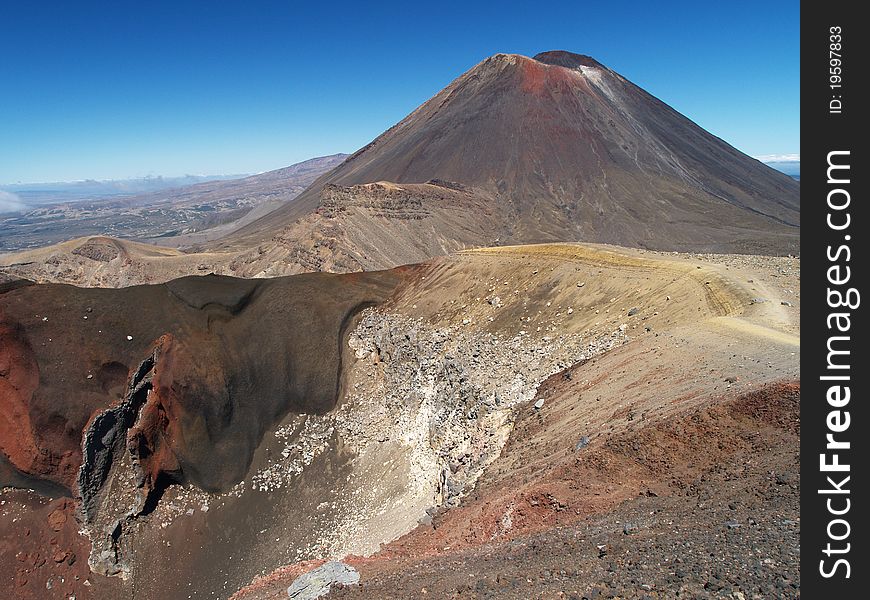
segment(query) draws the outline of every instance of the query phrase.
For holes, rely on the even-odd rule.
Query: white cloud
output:
[[[25,209],[25,206],[17,195],[6,191],[0,190],[0,213],[9,212],[17,212]]]
[[[771,154],[767,155],[761,155],[753,157],[758,160],[765,163],[797,162],[800,162],[800,154]]]

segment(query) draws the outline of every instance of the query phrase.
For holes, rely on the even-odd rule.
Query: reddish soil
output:
[[[68,599],[74,594],[78,599],[118,597],[119,581],[93,575],[88,566],[89,542],[78,533],[75,503],[69,499],[50,500],[25,490],[6,490],[0,505],[0,578],[8,587],[2,596],[24,600]],[[93,595],[99,588],[99,596]]]
[[[522,441],[531,437],[544,426],[536,413],[521,421],[502,457],[509,461],[515,453],[534,468],[524,472],[498,472],[484,477],[469,502],[444,514],[437,522],[437,528],[429,530],[422,528],[396,544],[387,546],[385,553],[423,555],[438,552],[446,546],[455,549],[487,543],[495,539],[507,539],[575,522],[582,517],[605,512],[633,497],[654,494],[658,496],[680,494],[702,474],[752,449],[751,438],[757,437],[769,444],[786,436],[799,437],[798,407],[799,384],[782,384],[769,387],[735,400],[605,439],[577,451],[560,439],[548,447],[523,445]],[[512,513],[512,526],[506,530],[500,522],[509,509]],[[529,456],[536,454],[546,457],[545,465]]]
[[[436,516],[432,526],[421,526],[369,558],[347,558],[361,573],[361,586],[333,591],[331,598],[406,598],[420,595],[435,598],[736,598],[799,597],[799,383],[779,383],[729,400],[724,399],[665,421],[638,427],[594,442],[583,448],[546,448],[522,443],[545,426],[538,413],[528,413],[519,423],[504,452],[461,506]],[[293,579],[313,565],[298,565],[259,580],[234,598],[280,598]],[[541,457],[528,472],[501,472],[500,467],[518,455],[524,459],[536,454]]]
[[[39,381],[39,371],[35,355],[22,328],[13,323],[0,321],[0,405],[5,408],[0,413],[0,449],[8,456],[16,457],[18,466],[26,470],[33,470],[33,462],[38,461],[39,454],[32,430],[29,413],[30,402]]]

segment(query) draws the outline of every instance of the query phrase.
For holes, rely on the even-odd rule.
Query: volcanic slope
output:
[[[531,401],[517,405],[511,431],[502,449],[457,505],[428,511],[414,530],[370,557],[343,557],[360,572],[360,586],[335,589],[329,597],[398,599],[424,595],[435,598],[728,598],[800,597],[799,504],[799,263],[797,259],[726,255],[664,256],[615,248],[545,245],[472,251],[434,262],[415,285],[378,310],[407,312],[425,321],[452,322],[459,330],[475,328],[561,343],[552,332],[583,331],[589,337],[616,328],[627,336],[605,354],[592,354],[542,381]],[[281,599],[295,578],[322,563],[318,560],[291,564],[257,580],[234,596],[234,600]],[[459,477],[475,464],[475,451],[451,459],[448,478]],[[516,353],[515,365],[534,359],[534,354]]]
[[[245,247],[277,235],[277,244],[266,253],[291,262],[300,239],[299,229],[310,228],[313,219],[322,236],[366,266],[385,266],[424,259],[428,250],[420,248],[386,258],[367,256],[372,248],[390,248],[395,238],[431,235],[463,245],[579,240],[653,249],[773,253],[796,252],[799,227],[799,183],[740,152],[591,57],[556,51],[529,57],[507,54],[493,55],[465,73],[430,100],[314,184],[294,201],[222,241],[228,247]],[[393,195],[393,206],[416,208],[414,218],[385,212],[371,189],[358,186],[386,181],[400,189],[409,184],[456,182],[489,207],[466,221],[477,233],[455,232],[444,215],[456,213],[456,204],[414,188]],[[371,238],[366,245],[342,236],[358,228]],[[336,196],[343,195],[347,201],[336,210]]]
[[[356,560],[370,597],[409,597],[416,580],[404,577],[401,564],[461,564],[464,552],[488,554],[486,543],[508,544],[592,517],[611,523],[641,490],[659,495],[660,524],[699,501],[696,493],[735,499],[704,484],[715,466],[792,473],[783,461],[797,444],[793,431],[765,421],[764,403],[750,395],[798,379],[799,260],[785,257],[675,255],[607,247],[558,244],[468,251],[394,271],[346,275],[310,274],[258,282],[206,276],[120,290],[87,290],[55,285],[8,284],[0,298],[3,313],[2,376],[4,485],[28,486],[27,477],[50,481],[41,492],[52,497],[62,485],[74,497],[45,500],[18,489],[4,491],[0,568],[23,598],[85,597],[106,598],[228,597],[259,574],[292,564],[244,593],[286,595],[286,576],[318,560],[376,553],[382,543],[399,540],[369,560]],[[790,549],[794,531],[754,517],[765,529],[750,529],[743,512],[745,542],[766,552]],[[448,598],[459,586],[450,576],[422,584]],[[705,539],[723,526],[717,513],[696,518]],[[786,493],[769,505],[785,519],[796,518]],[[697,546],[679,550],[687,563],[712,554]],[[786,421],[794,416],[793,393],[777,400]],[[529,597],[530,587],[522,587],[496,597]],[[676,442],[698,423],[689,448]],[[677,543],[677,537],[664,530],[656,538]],[[780,537],[753,537],[760,531],[780,531]],[[735,574],[748,587],[757,575]],[[785,553],[785,569],[792,569],[794,556]],[[136,318],[117,312],[135,306]],[[692,572],[690,586],[705,584]],[[571,590],[592,580],[579,578]]]

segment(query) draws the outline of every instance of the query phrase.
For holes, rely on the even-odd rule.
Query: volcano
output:
[[[593,242],[652,250],[777,255],[798,254],[800,229],[800,186],[795,180],[746,155],[589,56],[554,50],[531,57],[502,53],[483,60],[389,130],[320,177],[295,198],[260,216],[235,225],[225,237],[205,239],[178,256],[165,257],[166,250],[141,248],[132,253],[146,258],[107,264],[84,259],[78,248],[89,240],[6,256],[1,269],[14,278],[110,287],[167,281],[173,277],[208,272],[239,277],[273,277],[314,271],[347,272],[379,270],[419,262],[469,248],[553,242]]]
[[[496,243],[527,243],[581,240],[660,250],[719,251],[779,254],[797,250],[800,212],[798,183],[732,147],[592,57],[553,50],[531,58],[514,54],[497,54],[476,65],[411,114],[321,178],[295,200],[227,238],[221,246],[244,247],[278,235],[287,245],[311,237],[312,227],[335,241],[334,229],[368,228],[359,235],[374,237],[369,249],[345,248],[364,267],[390,266],[384,261],[368,264],[360,258],[369,250],[390,246],[396,237],[419,236],[446,240],[445,249]],[[420,204],[418,229],[396,228],[381,203],[363,199],[370,183],[418,186],[404,194],[407,203]],[[420,183],[469,189],[488,209],[475,208],[462,218],[466,229],[459,232],[446,213],[455,213],[457,203],[447,203],[420,193]],[[318,225],[310,216],[336,196],[336,189],[345,188],[352,205],[367,207],[376,219],[342,224],[332,209]],[[393,263],[424,259],[432,250],[421,249],[421,253],[395,256]],[[392,208],[402,203],[393,193]]]

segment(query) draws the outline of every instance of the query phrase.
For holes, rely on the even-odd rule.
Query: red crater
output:
[[[10,321],[0,312],[0,408],[0,450],[5,453],[12,465],[25,472],[40,471],[38,463],[40,454],[31,423],[29,411],[31,399],[39,383],[39,369],[35,355],[21,326]]]

